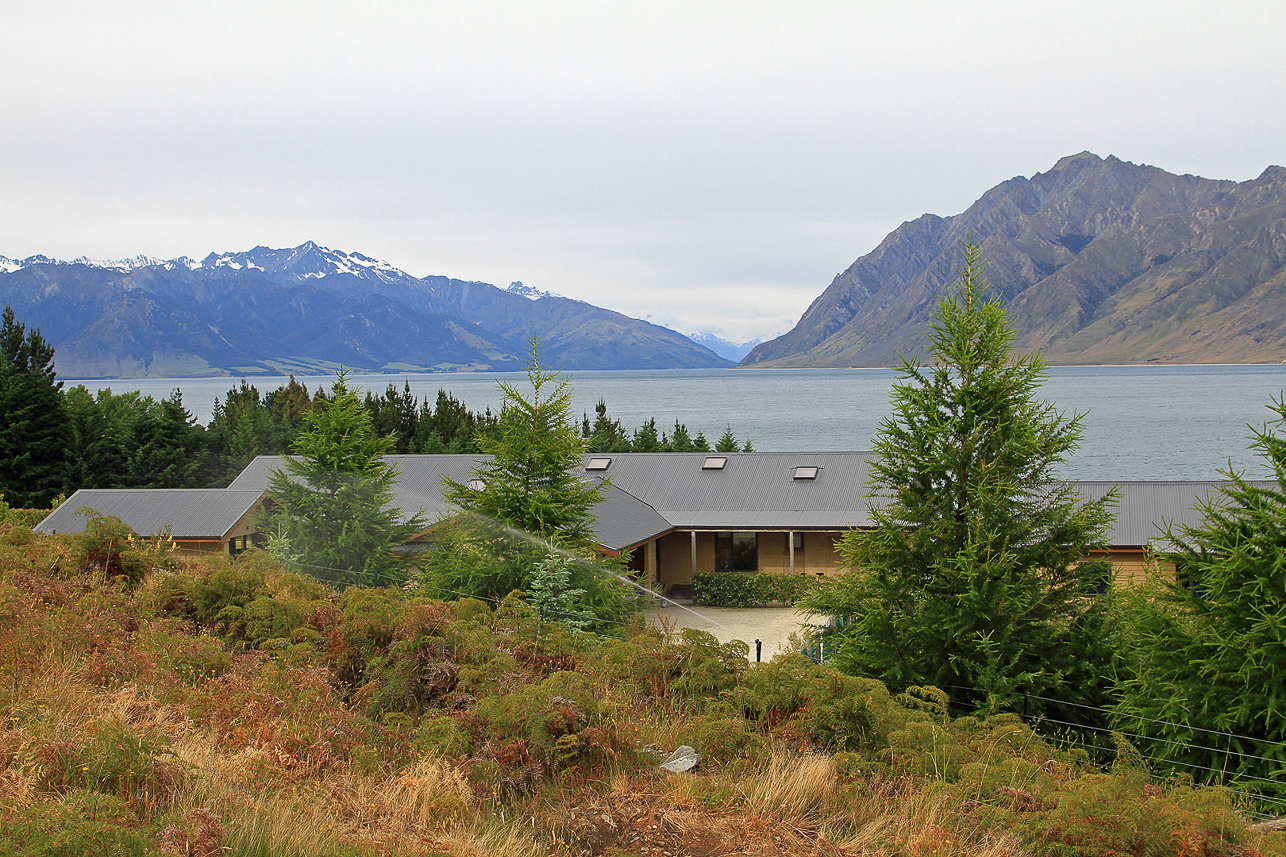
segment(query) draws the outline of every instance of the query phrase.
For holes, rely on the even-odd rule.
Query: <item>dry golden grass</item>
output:
[[[767,764],[755,772],[743,787],[747,808],[756,813],[784,818],[799,826],[812,825],[833,811],[838,785],[835,764],[830,756],[817,754],[795,755],[779,752],[774,754]]]
[[[845,854],[905,855],[909,857],[1017,857],[1030,853],[1023,849],[1019,837],[1010,833],[978,830],[963,819],[954,797],[933,789],[912,791],[906,794],[876,785],[860,797],[851,798],[845,812],[829,819],[821,826],[820,837],[836,844]]]
[[[230,842],[254,844],[272,854],[290,855],[316,853],[345,845],[384,855],[412,855],[438,851],[458,855],[536,857],[550,852],[536,841],[535,832],[481,813],[467,781],[458,769],[441,759],[425,758],[392,776],[338,770],[303,783],[290,783],[266,792],[258,787],[259,751],[222,752],[195,737],[177,750],[181,758],[200,774],[188,792],[179,799],[183,811],[204,810],[222,819]]]
[[[349,819],[355,826],[401,837],[421,837],[444,828],[467,817],[473,800],[472,790],[462,773],[452,765],[433,757],[419,761],[388,779],[350,773],[332,780],[329,792],[331,809],[337,816]]]

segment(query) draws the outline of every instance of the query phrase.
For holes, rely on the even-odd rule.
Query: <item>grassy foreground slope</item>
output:
[[[1286,855],[1285,835],[1251,827],[1228,792],[1156,780],[1124,763],[1106,772],[1082,756],[1059,752],[1011,717],[947,719],[944,697],[929,689],[895,701],[878,682],[847,677],[796,657],[750,666],[742,648],[693,631],[674,637],[634,628],[617,640],[573,635],[517,604],[443,603],[407,591],[350,589],[337,594],[251,553],[237,560],[186,561],[129,541],[109,523],[82,537],[40,537],[24,527],[0,524],[0,853],[20,855],[554,855],[1043,855]],[[691,743],[704,757],[692,774],[661,773],[657,754]]]

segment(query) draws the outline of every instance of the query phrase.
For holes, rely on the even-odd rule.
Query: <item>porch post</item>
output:
[[[694,576],[697,572],[697,534],[695,530],[690,532],[691,544],[691,571]]]
[[[791,574],[796,574],[794,539],[794,531],[790,531],[788,534],[789,556],[789,565]]]

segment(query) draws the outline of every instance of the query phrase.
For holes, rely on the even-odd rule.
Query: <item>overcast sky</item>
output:
[[[3,0],[0,67],[0,255],[203,257],[206,253],[296,245],[307,240],[384,259],[416,276],[438,274],[505,285],[514,280],[676,327],[742,339],[784,332],[834,277],[897,226],[924,213],[955,214],[1000,180],[1047,170],[1062,156],[1083,150],[1213,178],[1245,180],[1286,159],[1285,2],[1132,2],[699,2],[251,2]]]

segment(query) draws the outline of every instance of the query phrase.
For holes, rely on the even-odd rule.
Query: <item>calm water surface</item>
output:
[[[1247,424],[1259,426],[1271,416],[1266,403],[1286,389],[1286,365],[1227,366],[1052,367],[1041,395],[1062,409],[1085,414],[1082,445],[1063,469],[1067,478],[1108,480],[1217,478],[1217,471],[1229,464],[1262,477],[1260,462],[1246,449]],[[672,429],[676,419],[714,442],[727,425],[761,451],[866,450],[888,410],[889,391],[896,375],[885,369],[808,369],[792,370],[718,369],[565,373],[572,384],[575,413],[592,415],[598,399],[606,400],[609,414],[631,431],[647,418],[656,417],[659,430]],[[380,394],[391,381],[400,389],[405,379],[418,397],[432,399],[444,387],[472,409],[499,408],[498,380],[526,385],[523,373],[445,373],[441,374],[351,376],[356,387]],[[209,420],[214,406],[240,379],[127,379],[84,382],[91,390],[106,387],[118,393],[134,390],[160,398],[180,388],[186,407],[203,423]],[[286,382],[287,377],[261,376],[249,380],[264,393]],[[311,389],[331,384],[333,377],[296,376]]]

